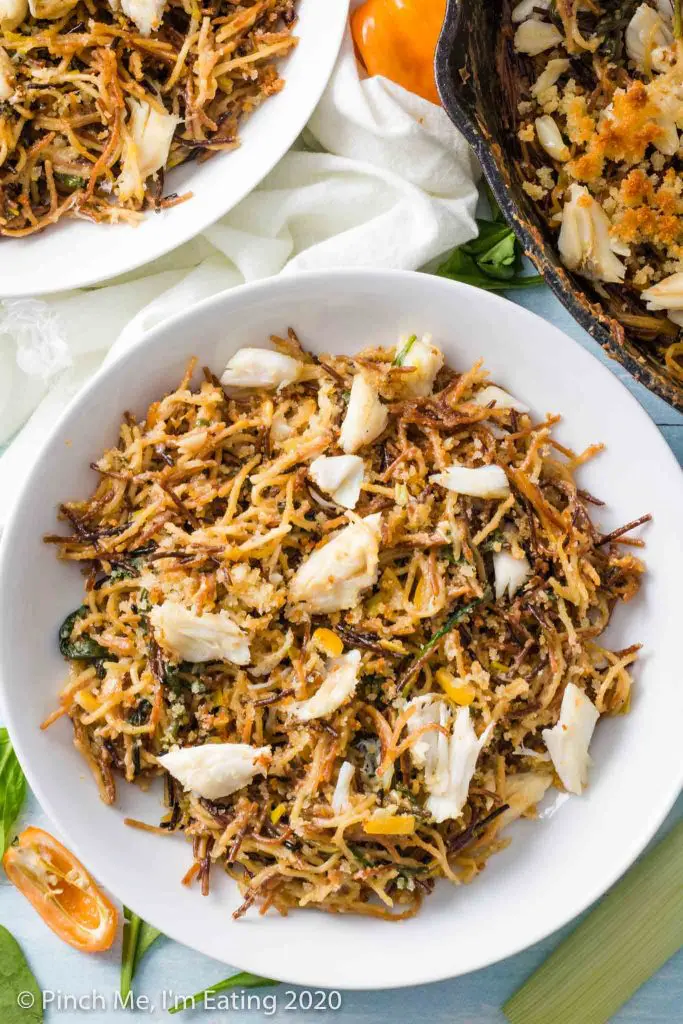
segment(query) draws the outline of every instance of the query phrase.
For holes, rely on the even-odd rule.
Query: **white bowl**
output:
[[[295,141],[312,114],[331,73],[343,38],[349,0],[299,0],[297,6],[298,20],[294,31],[300,42],[279,65],[286,84],[281,92],[269,98],[239,129],[241,144],[236,150],[219,155],[202,164],[191,162],[167,174],[165,193],[193,191],[193,197],[182,205],[157,213],[149,212],[138,226],[94,224],[84,220],[65,220],[41,233],[18,239],[0,238],[0,297],[33,296],[86,286],[123,274],[151,261],[186,242],[228,212],[259,184]]]
[[[440,278],[402,272],[338,271],[277,278],[218,296],[155,330],[134,349],[100,372],[58,422],[36,462],[5,533],[0,558],[0,692],[2,711],[32,788],[70,846],[117,897],[168,935],[215,958],[267,976],[308,985],[367,989],[415,984],[469,972],[514,953],[554,931],[599,897],[633,861],[666,815],[681,787],[680,591],[683,569],[679,527],[683,488],[680,470],[655,426],[621,384],[580,346],[539,318],[502,299]],[[532,406],[536,414],[562,410],[568,416],[556,435],[577,449],[602,439],[609,449],[581,472],[582,485],[608,502],[599,512],[600,526],[610,529],[649,510],[655,521],[646,529],[648,574],[641,595],[616,611],[608,640],[617,648],[639,640],[646,645],[636,670],[632,714],[599,723],[592,747],[594,762],[586,794],[564,800],[551,817],[516,823],[510,848],[492,858],[485,872],[469,886],[440,885],[415,919],[399,924],[305,911],[230,919],[239,898],[233,883],[214,872],[212,894],[206,898],[179,883],[191,860],[190,845],[181,837],[161,837],[124,827],[126,813],[156,824],[160,813],[159,795],[121,784],[118,807],[102,805],[88,770],[72,746],[70,724],[63,719],[42,734],[37,725],[53,709],[66,668],[55,643],[58,624],[81,600],[83,579],[76,568],[59,562],[40,537],[55,530],[55,507],[60,500],[88,494],[96,481],[87,464],[115,441],[122,410],[142,415],[151,401],[175,386],[191,353],[218,371],[240,345],[265,345],[270,333],[283,333],[290,324],[313,351],[355,352],[368,344],[393,345],[400,334],[430,331],[453,365],[465,368],[482,355],[494,378]]]

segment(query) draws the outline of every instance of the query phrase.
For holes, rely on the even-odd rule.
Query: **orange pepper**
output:
[[[377,835],[408,835],[414,833],[415,829],[415,819],[414,815],[384,815],[371,818],[364,822],[363,827],[366,834]]]
[[[440,103],[434,76],[434,55],[445,14],[446,0],[365,0],[351,15],[352,36],[358,53],[369,75],[381,75],[436,104]]]
[[[62,939],[76,949],[86,952],[94,952],[108,949],[116,937],[118,912],[74,855],[48,833],[35,827],[29,827],[18,836],[17,842],[8,848],[2,861],[7,877],[31,903],[48,926]]]

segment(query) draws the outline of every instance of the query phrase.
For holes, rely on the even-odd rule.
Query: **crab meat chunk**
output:
[[[250,388],[279,389],[298,380],[303,369],[303,365],[300,361],[280,352],[249,347],[245,347],[237,351],[227,364],[224,372],[220,379],[222,384],[230,393],[233,389]]]
[[[321,455],[312,462],[309,468],[309,475],[315,484],[338,504],[346,508],[353,509],[358,501],[364,477],[364,466],[363,459],[356,455],[328,456]]]
[[[406,377],[403,387],[404,393],[416,397],[426,397],[431,393],[436,376],[444,364],[444,357],[439,348],[431,344],[431,337],[427,334],[422,340],[417,340],[413,343],[403,361],[402,366],[414,368],[415,372]]]
[[[408,721],[408,731],[413,734],[425,726],[440,726],[439,730],[434,728],[426,730],[410,749],[415,765],[424,768],[426,789],[430,792],[425,806],[437,823],[460,817],[467,800],[470,785],[480,752],[486,744],[493,730],[493,722],[477,737],[471,718],[469,707],[460,707],[455,714],[445,700],[435,698],[430,694],[413,699],[407,706],[416,708]]]
[[[207,743],[202,745],[175,749],[159,757],[158,762],[187,789],[206,799],[217,800],[227,797],[246,786],[258,774],[266,775],[271,753],[271,746],[255,747],[241,743]]]
[[[570,152],[553,117],[549,115],[544,115],[535,119],[536,132],[539,143],[546,153],[554,160],[561,162],[567,161],[570,156]]]
[[[563,37],[555,25],[545,22],[541,22],[532,18],[521,23],[515,33],[513,43],[514,49],[518,52],[534,56],[555,46],[562,41]]]
[[[0,0],[0,30],[5,31],[10,31],[16,28],[27,16],[29,9],[28,0]]]
[[[388,419],[388,411],[381,401],[375,387],[361,371],[354,376],[346,413],[342,424],[339,442],[342,449],[346,454],[353,454],[376,439],[385,429]]]
[[[570,681],[564,691],[559,720],[553,728],[542,730],[542,737],[551,756],[554,767],[566,790],[577,795],[581,794],[588,781],[588,771],[591,761],[588,751],[593,732],[600,713],[585,693]]]
[[[558,245],[562,261],[567,268],[582,275],[590,280],[611,283],[623,282],[625,275],[625,266],[615,255],[610,238],[610,222],[600,204],[593,198],[585,187],[573,183],[569,190],[570,197],[564,206]]]
[[[335,534],[327,544],[313,552],[299,568],[290,582],[289,595],[291,603],[302,605],[306,610],[316,613],[328,613],[353,607],[357,602],[362,592],[375,584],[378,576],[378,561],[381,526],[381,513],[376,513],[357,522],[352,523]]]
[[[114,0],[110,0],[110,4],[114,10],[121,9],[126,16],[135,24],[143,36],[148,36],[160,26],[166,0]]]
[[[641,72],[646,72],[653,68],[658,71],[665,71],[669,65],[666,56],[666,52],[673,42],[673,35],[670,28],[660,14],[646,3],[642,3],[637,9],[627,25],[625,36],[625,45],[628,56],[637,66]]]
[[[351,800],[351,784],[354,776],[355,770],[354,766],[348,761],[344,761],[340,767],[337,781],[331,802],[332,809],[338,814],[343,812],[350,806]]]
[[[641,293],[641,298],[646,301],[648,310],[666,310],[669,317],[673,322],[680,323],[676,317],[683,311],[683,272],[677,272],[661,280]]]
[[[217,613],[205,613],[200,616],[177,602],[168,600],[153,607],[149,615],[159,644],[182,660],[194,663],[213,661],[225,661],[238,665],[247,665],[250,659],[249,638],[223,609]]]
[[[144,185],[146,180],[166,164],[174,132],[179,120],[177,116],[166,112],[162,113],[145,101],[129,99],[130,112],[123,152],[122,170],[117,182],[116,188],[119,199],[123,201],[136,197],[141,200],[144,196]]]
[[[300,721],[308,721],[330,715],[352,697],[356,689],[361,658],[359,650],[353,650],[329,661],[327,674],[316,693],[309,699],[289,705],[289,713]]]
[[[512,409],[521,413],[525,413],[529,412],[529,407],[525,404],[499,387],[494,385],[488,385],[481,390],[475,395],[473,400],[476,404],[486,407],[491,406],[495,408]]]
[[[531,567],[526,557],[516,558],[510,553],[505,551],[493,552],[493,563],[495,583],[495,596],[497,601],[506,593],[511,599],[524,583],[531,573]]]
[[[510,492],[509,483],[505,472],[500,466],[490,465],[473,468],[469,468],[458,465],[452,465],[442,472],[431,476],[429,480],[438,484],[449,490],[461,494],[470,496],[490,499],[507,497]]]

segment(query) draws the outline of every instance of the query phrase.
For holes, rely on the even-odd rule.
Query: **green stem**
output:
[[[130,992],[135,965],[138,942],[141,925],[141,919],[124,906],[124,914],[125,920],[124,924],[121,963],[120,994],[124,1002]]]

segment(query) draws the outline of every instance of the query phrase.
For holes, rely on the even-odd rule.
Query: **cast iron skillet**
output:
[[[676,408],[683,411],[683,389],[649,353],[647,344],[630,337],[621,324],[609,316],[599,304],[599,296],[591,292],[589,283],[567,272],[559,260],[554,239],[532,201],[522,189],[516,162],[521,155],[516,133],[515,63],[520,59],[513,52],[510,35],[502,30],[505,0],[448,0],[446,16],[436,55],[436,80],[444,108],[476,152],[488,182],[503,212],[529,256],[552,289],[573,316],[603,348],[645,386]]]

